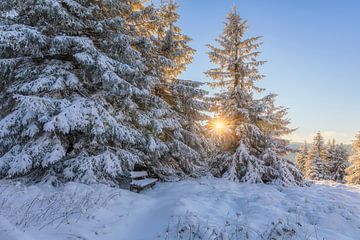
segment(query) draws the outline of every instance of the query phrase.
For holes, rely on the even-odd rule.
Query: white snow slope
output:
[[[219,179],[202,179],[168,183],[158,183],[154,188],[138,194],[101,185],[88,186],[69,182],[65,187],[57,188],[39,184],[31,187],[0,180],[0,240],[109,240],[198,239],[229,239],[335,239],[360,239],[360,186],[345,185],[328,182],[318,182],[310,187],[296,187],[284,188],[270,185],[252,184],[239,184]]]

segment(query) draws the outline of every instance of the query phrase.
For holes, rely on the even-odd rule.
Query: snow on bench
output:
[[[148,176],[147,172],[145,171],[139,171],[137,172],[134,171],[130,172],[130,177],[133,179],[143,178]]]
[[[131,172],[130,173],[130,177],[132,180],[132,182],[130,184],[130,191],[134,191],[138,192],[138,193],[146,188],[154,186],[158,179],[152,178],[146,178],[148,175],[146,171],[133,171]]]
[[[145,179],[137,180],[133,180],[131,183],[132,186],[137,186],[135,187],[143,188],[153,184],[157,182],[158,180],[159,179],[151,178],[147,178]]]

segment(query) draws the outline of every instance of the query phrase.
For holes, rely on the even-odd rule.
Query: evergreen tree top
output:
[[[357,134],[354,141],[353,142],[352,146],[355,151],[359,151],[360,153],[360,132],[358,133]]]
[[[306,141],[305,140],[303,144],[301,144],[300,148],[300,152],[304,154],[307,154],[308,152],[308,146]]]
[[[262,37],[257,37],[245,38],[245,33],[248,29],[247,25],[247,21],[243,20],[234,8],[229,14],[225,23],[225,27],[223,32],[216,40],[220,47],[216,47],[211,45],[206,45],[212,50],[208,53],[211,61],[218,65],[218,68],[211,69],[205,73],[218,82],[210,84],[216,87],[223,87],[232,91],[234,91],[239,85],[243,91],[251,92],[254,90],[261,91],[262,89],[255,87],[253,83],[265,77],[259,73],[258,68],[261,65],[265,63],[265,61],[260,61],[256,59],[260,54],[260,52],[256,50],[262,45],[257,41]]]

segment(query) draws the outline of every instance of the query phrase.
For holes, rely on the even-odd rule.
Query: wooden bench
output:
[[[143,190],[150,187],[154,186],[158,179],[154,178],[147,178],[148,174],[146,171],[134,171],[130,172],[130,177],[132,180],[130,184],[130,191],[136,192],[138,193]]]

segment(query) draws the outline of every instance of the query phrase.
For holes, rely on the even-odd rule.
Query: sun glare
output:
[[[212,133],[213,134],[217,135],[221,135],[225,133],[227,128],[227,124],[224,120],[220,119],[214,119],[210,122],[209,127],[209,128]]]
[[[216,121],[214,124],[214,129],[220,132],[224,130],[225,126],[224,122],[222,121]]]

